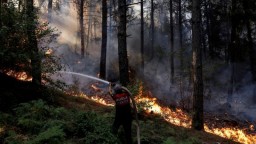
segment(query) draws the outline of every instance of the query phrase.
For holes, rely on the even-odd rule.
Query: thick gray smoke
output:
[[[162,15],[157,11],[156,18],[156,27],[153,52],[149,49],[151,46],[149,27],[149,21],[145,20],[145,50],[145,63],[144,76],[143,78],[140,68],[140,28],[139,19],[134,22],[134,24],[128,26],[127,33],[129,36],[127,39],[127,45],[129,61],[130,66],[137,72],[137,76],[143,81],[147,89],[151,91],[153,95],[157,97],[168,105],[177,106],[181,106],[189,109],[192,105],[192,83],[190,77],[190,70],[191,58],[190,54],[191,48],[190,44],[184,41],[185,48],[184,53],[184,78],[181,79],[179,68],[180,62],[179,52],[180,48],[176,40],[175,45],[175,84],[170,84],[170,62],[169,64],[170,52],[168,30],[163,25],[167,25],[165,13],[161,11]],[[254,100],[256,92],[256,86],[250,83],[251,76],[248,69],[242,66],[239,68],[244,70],[237,73],[237,82],[232,95],[232,100],[228,102],[228,94],[231,69],[228,65],[222,62],[211,62],[205,61],[204,64],[205,106],[205,110],[212,112],[219,113],[225,112],[243,120],[256,121],[256,105]],[[55,54],[59,56],[68,71],[72,71],[90,75],[97,77],[99,70],[101,39],[100,37],[101,25],[97,25],[97,31],[98,39],[92,39],[86,50],[88,53],[85,58],[81,58],[80,53],[80,47],[79,28],[76,8],[70,2],[69,5],[62,5],[60,12],[53,12],[52,21],[50,24],[52,27],[56,27],[61,34],[57,44],[50,44]],[[118,75],[118,50],[116,27],[108,29],[107,67],[107,75]],[[189,39],[191,34],[189,33],[183,37],[185,37]],[[70,77],[67,77],[68,81],[72,81]],[[175,34],[177,34],[177,28],[175,27]],[[46,14],[41,17],[46,19]],[[113,21],[112,26],[117,26]],[[139,10],[138,6],[135,7]]]

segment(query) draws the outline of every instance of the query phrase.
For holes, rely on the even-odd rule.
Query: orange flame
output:
[[[156,98],[151,97],[147,96],[143,96],[142,87],[142,85],[139,90],[139,94],[135,97],[136,103],[142,105],[144,110],[148,113],[153,113],[161,115],[166,121],[170,123],[175,125],[180,126],[187,128],[191,128],[192,120],[190,116],[181,109],[179,109],[173,110],[168,107],[160,105]],[[231,139],[238,142],[245,144],[254,144],[256,141],[256,135],[248,134],[243,130],[236,128],[229,127],[217,128],[211,128],[206,124],[204,124],[204,128],[206,132],[214,134],[220,136],[224,138]],[[103,98],[96,96],[91,97],[91,98],[83,94],[82,96],[86,98],[108,106],[114,106],[114,104],[108,102]],[[254,126],[250,124],[249,130],[254,130]],[[96,91],[99,89],[93,89]]]
[[[73,96],[81,97],[86,99],[91,100],[106,106],[114,106],[114,104],[106,101],[105,99],[100,97],[96,95],[97,96],[91,96],[93,97],[88,96],[83,93],[75,93],[71,91],[67,92],[67,94],[71,94]]]
[[[149,104],[150,106],[143,109],[147,112],[155,112],[153,113],[159,114],[168,122],[178,126],[186,127],[187,128],[191,128],[192,119],[184,112],[180,109],[177,109],[176,111],[169,109],[171,108],[161,106],[157,103],[157,99],[155,98],[149,98],[144,97],[137,99],[138,104],[139,103],[144,102]],[[205,131],[222,137],[224,138],[231,139],[238,142],[246,144],[254,144],[256,141],[256,135],[248,134],[242,130],[237,128],[228,127],[218,128],[214,128],[210,129],[205,123],[204,127]],[[253,128],[253,125],[249,126]]]
[[[103,105],[110,106],[114,106],[114,104],[108,103],[107,104],[106,100],[97,96],[94,96],[90,98],[90,99],[99,103]]]
[[[157,103],[157,99],[155,98],[149,98],[144,97],[137,99],[137,102],[140,103],[145,103],[149,104],[145,107],[144,108],[145,111],[149,113],[153,112],[153,113],[161,115],[167,121],[173,124],[178,126],[182,126],[188,128],[190,127],[191,123],[191,119],[180,109],[178,109],[174,111],[167,107],[161,106]]]
[[[7,75],[12,76],[19,80],[26,81],[32,81],[32,78],[28,76],[26,72],[20,72],[10,71],[6,73]]]

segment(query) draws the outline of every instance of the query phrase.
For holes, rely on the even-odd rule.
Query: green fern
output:
[[[28,144],[38,144],[47,143],[62,144],[64,142],[65,138],[65,134],[61,128],[59,127],[61,126],[53,126],[55,127],[51,127],[47,129],[47,130],[40,133],[33,139],[29,141],[25,142]]]

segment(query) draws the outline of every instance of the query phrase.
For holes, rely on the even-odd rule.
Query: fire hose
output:
[[[137,127],[137,140],[138,144],[140,144],[140,130],[138,116],[137,109],[135,103],[135,101],[132,97],[131,99],[134,106],[135,112],[135,117],[136,123],[135,123]]]

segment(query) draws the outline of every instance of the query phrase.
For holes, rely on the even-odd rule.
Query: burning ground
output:
[[[45,89],[46,95],[39,100],[35,98],[23,99],[23,105],[13,105],[12,109],[1,111],[0,128],[0,143],[21,142],[21,143],[32,142],[52,142],[52,140],[57,140],[61,142],[74,143],[83,143],[85,139],[94,140],[97,138],[102,142],[111,143],[101,137],[101,134],[111,136],[111,134],[106,133],[113,122],[114,112],[113,102],[109,96],[101,89],[97,83],[92,82],[84,86],[83,93],[75,87],[70,87],[66,90],[66,94],[60,91]],[[245,143],[252,144],[255,140],[254,127],[246,123],[241,123],[227,116],[223,117],[206,115],[206,121],[205,128],[206,132],[200,132],[190,129],[190,115],[180,109],[166,106],[151,95],[149,91],[144,90],[140,84],[130,88],[133,92],[137,91],[136,99],[139,110],[139,118],[141,133],[141,142],[153,144],[160,143],[211,143],[215,142],[232,144],[237,143]],[[1,91],[1,97],[7,97],[14,96],[4,103],[7,106],[17,96],[21,97],[35,94],[26,83],[13,80],[8,87],[6,84]],[[136,127],[134,123],[133,128],[133,135],[134,143],[136,143]],[[88,135],[83,134],[83,131],[78,132],[79,128],[89,126],[86,130]],[[122,142],[122,128],[119,134],[118,142]],[[85,117],[79,121],[79,116],[84,114],[86,112]],[[22,85],[26,85],[26,89],[21,89]],[[87,118],[89,123],[85,124],[80,122],[86,122]],[[19,87],[10,87],[10,86],[19,85]],[[139,86],[139,89],[135,90],[136,86]],[[55,126],[62,126],[62,128],[56,127],[52,128]],[[32,130],[29,126],[33,126]],[[88,136],[95,136],[94,138]],[[36,127],[32,125],[37,125]]]
[[[153,97],[150,91],[143,90],[143,86],[139,83],[139,87],[136,93],[135,99],[137,103],[139,110],[139,114],[138,114],[141,119],[141,123],[145,123],[145,119],[152,120],[157,120],[154,122],[160,121],[167,124],[167,125],[171,125],[179,128],[186,129],[190,131],[189,128],[191,128],[191,117],[190,113],[186,112],[179,108],[172,108],[159,101],[157,98]],[[228,139],[226,142],[229,143],[235,143],[233,141],[246,144],[252,144],[256,142],[256,136],[255,125],[254,123],[246,122],[240,120],[227,114],[221,115],[214,115],[209,113],[205,113],[205,125],[204,127],[206,132]],[[87,89],[84,89],[84,93],[88,93],[88,95],[82,94],[77,94],[84,97],[92,100],[107,106],[113,106],[114,104],[111,98],[103,91],[107,91],[106,90],[98,88],[97,83],[91,83],[87,85]],[[223,140],[211,139],[210,143],[211,142],[223,142]],[[208,140],[202,140],[202,142],[209,142]],[[167,138],[172,135],[171,133]],[[130,89],[135,90],[131,87]]]

